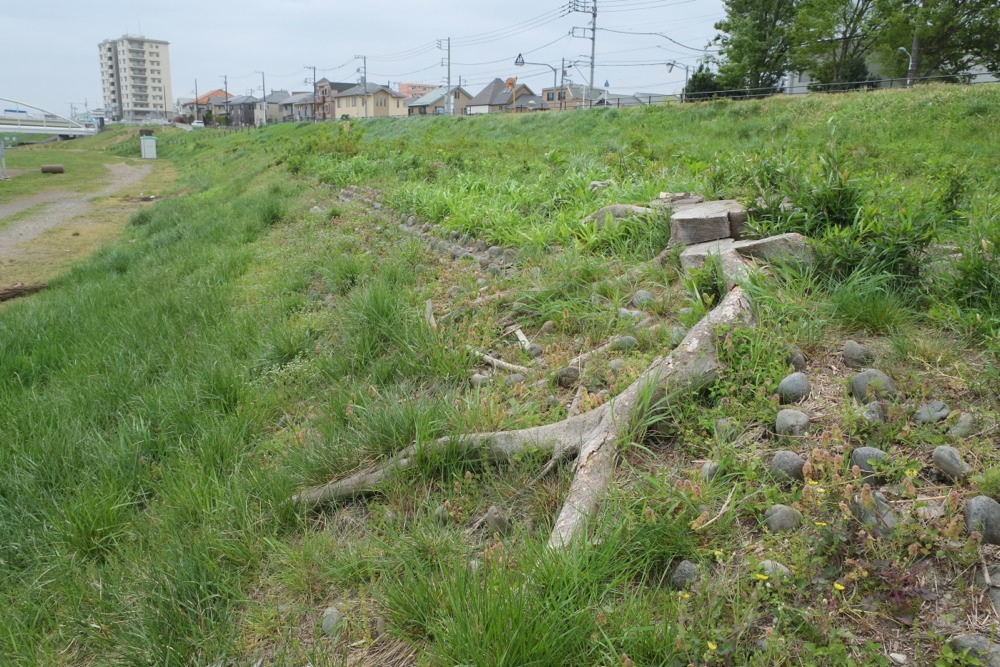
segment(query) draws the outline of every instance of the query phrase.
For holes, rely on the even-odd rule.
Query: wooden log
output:
[[[0,288],[0,302],[1,302],[29,295],[47,288],[47,284],[43,284],[24,285],[18,284],[8,288]]]
[[[46,174],[61,174],[65,173],[64,165],[41,165],[41,173]]]

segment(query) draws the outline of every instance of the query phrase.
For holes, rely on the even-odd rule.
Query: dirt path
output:
[[[87,213],[93,199],[113,194],[121,189],[138,183],[151,173],[152,165],[146,164],[134,165],[126,163],[115,163],[107,166],[110,179],[109,184],[96,193],[49,192],[21,198],[0,206],[0,221],[39,204],[51,203],[38,212],[14,223],[0,230],[0,259],[12,258],[17,255],[20,246],[33,240],[48,230],[67,223]]]

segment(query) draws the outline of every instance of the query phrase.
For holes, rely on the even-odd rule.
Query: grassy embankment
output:
[[[949,441],[939,429],[910,424],[910,411],[930,396],[976,414],[982,428],[959,446],[978,472],[996,470],[997,263],[1000,90],[937,88],[921,91],[546,116],[355,122],[347,136],[335,125],[278,127],[258,133],[167,133],[158,151],[178,169],[182,194],[136,214],[120,240],[52,283],[55,288],[0,312],[0,532],[0,650],[13,664],[206,664],[224,657],[270,657],[278,664],[336,664],[337,657],[430,664],[623,664],[626,653],[635,664],[888,664],[878,643],[897,647],[921,665],[938,659],[945,635],[966,626],[977,547],[956,534],[955,506],[928,520],[908,516],[892,538],[867,539],[842,511],[851,472],[837,457],[861,442],[890,450],[902,500],[948,493],[923,468],[934,445]],[[406,446],[451,433],[534,425],[563,417],[573,393],[550,384],[510,383],[499,373],[481,389],[468,387],[474,364],[465,344],[528,364],[503,330],[516,322],[530,335],[550,319],[556,331],[541,338],[548,370],[616,333],[634,333],[639,346],[595,361],[584,373],[586,406],[608,400],[664,350],[673,325],[691,324],[718,294],[710,274],[685,282],[674,269],[647,271],[626,282],[606,280],[662,249],[668,231],[640,222],[585,228],[578,220],[605,203],[644,203],[663,190],[745,197],[788,195],[805,215],[757,212],[757,230],[807,228],[820,239],[818,270],[779,269],[753,286],[761,327],[734,335],[724,354],[730,368],[706,394],[676,400],[648,430],[623,443],[619,478],[593,543],[554,555],[542,549],[570,478],[570,470],[528,487],[544,456],[495,465],[453,454],[426,456],[371,499],[303,516],[286,502],[293,490],[343,474]],[[338,201],[336,188],[355,184],[380,187],[383,205],[518,251],[518,268],[496,277],[437,256],[365,205]],[[774,421],[773,387],[786,372],[785,343],[805,349],[817,395],[813,436],[789,446],[767,437],[739,443],[711,428],[719,416],[732,419],[741,431]],[[871,345],[904,392],[883,427],[861,427],[847,400],[835,352],[849,334]],[[814,485],[788,489],[770,481],[763,464],[767,453],[783,447],[811,453]],[[768,535],[759,518],[772,502],[799,503],[808,521],[791,535]],[[615,316],[639,287],[657,297],[644,308],[667,324],[653,333]],[[681,595],[660,582],[679,557],[700,563],[706,582]],[[465,531],[493,503],[515,523],[505,538]],[[954,245],[958,271],[936,271],[925,258],[930,243]],[[321,635],[321,611],[336,602],[346,619],[336,639]],[[1000,493],[996,472],[958,486],[960,496]],[[783,583],[763,578],[755,563],[768,558],[784,562],[794,575]],[[720,459],[726,474],[710,485],[698,481],[696,460]],[[706,509],[713,517],[734,487],[732,508],[703,533],[689,527]],[[509,297],[474,306],[480,278]],[[431,331],[422,315],[426,299],[433,301],[440,329]],[[94,158],[138,153],[131,139]],[[930,599],[927,587],[939,584],[951,597]],[[592,180],[614,181],[605,191],[591,191]],[[442,527],[435,511],[444,506],[451,520]]]

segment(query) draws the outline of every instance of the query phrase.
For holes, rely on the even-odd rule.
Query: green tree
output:
[[[959,76],[968,73],[971,68],[978,65],[993,71],[1000,69],[1000,47],[996,38],[1000,30],[1000,5],[994,0],[892,0],[883,30],[879,34],[875,51],[885,74],[896,77],[906,76],[909,64],[909,57],[900,51],[900,46],[905,48],[914,56],[915,76]]]
[[[790,48],[792,44],[792,28],[799,0],[724,0],[726,17],[714,25],[720,32],[713,41],[720,46],[719,82],[726,89],[748,89],[751,95],[764,94],[777,91],[782,78],[788,70]]]
[[[697,70],[690,78],[684,89],[684,97],[685,101],[693,101],[709,99],[716,96],[715,94],[723,89],[716,76],[705,64],[700,64]]]
[[[879,43],[879,39],[895,8],[889,3],[893,0],[801,0],[792,29],[793,46],[790,51],[790,63],[794,70],[807,72],[811,78],[822,84],[850,83],[867,81],[870,77],[866,59]]]

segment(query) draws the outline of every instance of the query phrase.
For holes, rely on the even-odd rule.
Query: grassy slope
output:
[[[769,502],[803,502],[809,516],[830,519],[839,509],[765,483],[756,447],[744,452],[714,440],[705,426],[724,414],[747,422],[772,418],[774,407],[754,390],[785,372],[778,340],[795,340],[817,357],[843,338],[836,289],[762,285],[770,332],[736,342],[733,372],[718,389],[736,397],[730,410],[706,396],[679,408],[653,448],[630,448],[621,492],[610,503],[620,512],[601,547],[579,549],[531,572],[568,475],[518,494],[540,462],[530,459],[497,469],[453,456],[430,458],[372,502],[300,517],[284,501],[294,487],[326,479],[411,443],[458,431],[533,424],[558,418],[565,408],[545,406],[552,388],[526,389],[497,382],[491,391],[470,391],[464,342],[517,355],[499,333],[513,315],[527,328],[555,319],[559,332],[545,343],[557,360],[631,326],[608,317],[640,285],[656,292],[654,310],[676,324],[686,291],[671,272],[645,275],[625,287],[602,286],[598,279],[657,252],[665,238],[642,229],[580,231],[575,222],[602,203],[647,200],[663,189],[748,194],[740,170],[761,155],[784,155],[796,170],[810,171],[833,129],[858,171],[917,190],[932,187],[941,164],[969,164],[976,174],[963,201],[974,225],[942,226],[942,237],[971,245],[975,224],[995,230],[1000,91],[982,87],[562,115],[356,123],[347,137],[328,126],[285,126],[251,134],[191,133],[161,141],[160,155],[177,164],[187,195],[162,202],[136,218],[122,240],[58,280],[54,289],[0,312],[0,411],[4,447],[0,455],[0,651],[16,664],[187,664],[230,656],[273,655],[279,664],[331,661],[372,636],[377,617],[389,618],[390,635],[410,637],[424,662],[492,664],[608,664],[626,652],[640,665],[695,661],[767,664],[846,664],[847,655],[875,665],[880,653],[864,641],[894,638],[886,592],[917,587],[905,578],[911,539],[868,547],[844,524],[799,535],[788,544],[758,533],[755,519]],[[902,336],[877,323],[865,335],[880,346],[912,395],[946,392],[991,420],[990,377],[967,339],[927,318],[949,306],[931,293],[919,311],[878,293],[880,311],[899,308]],[[403,235],[373,231],[385,223],[364,206],[339,201],[316,181],[338,186],[370,182],[384,189],[384,203],[481,238],[522,248],[520,272],[490,282],[521,296],[521,306],[470,307],[477,274],[440,260]],[[728,463],[741,508],[704,537],[687,530],[703,504],[718,508],[731,486],[674,486],[694,458],[710,455]],[[726,594],[707,586],[687,599],[653,584],[678,555],[710,565]],[[668,336],[636,332],[641,341],[618,378],[598,362],[588,380],[613,393],[660,351]],[[779,554],[798,576],[785,588],[766,588],[741,565],[757,542]],[[871,440],[919,462],[941,436],[895,427],[871,435]],[[514,534],[500,542],[461,530],[493,502],[519,519]],[[350,619],[339,643],[321,638],[318,612],[337,601]],[[823,442],[834,452],[853,442],[847,417],[824,423]],[[451,311],[441,334],[429,335],[420,313],[427,298]],[[925,627],[912,647],[920,661],[937,652],[939,635]],[[979,468],[996,466],[988,436],[969,444]],[[970,557],[963,551],[941,557],[941,572],[959,573]],[[373,665],[401,645],[384,641],[363,648]],[[868,584],[856,572],[876,559],[894,562]],[[487,562],[486,586],[472,583],[468,559]],[[835,464],[816,459],[817,475],[833,492]],[[783,641],[760,654],[752,646],[766,630]],[[454,522],[438,528],[433,511],[447,499]],[[617,185],[593,194],[589,181],[609,178]],[[944,354],[927,341],[943,337],[955,342]],[[830,594],[834,580],[852,583],[845,595]],[[108,150],[134,151],[131,139]]]

